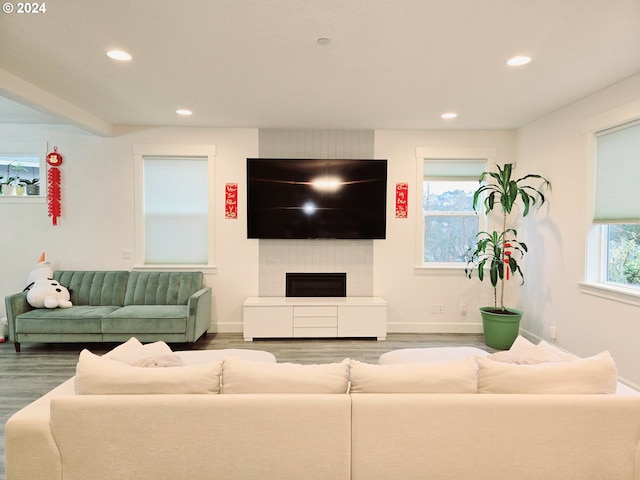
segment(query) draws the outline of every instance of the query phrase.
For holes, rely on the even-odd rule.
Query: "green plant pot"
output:
[[[480,312],[482,317],[485,340],[487,346],[501,350],[506,350],[510,348],[519,334],[519,327],[523,312],[519,310],[508,308],[506,310],[511,313],[501,313],[491,312],[495,307],[481,307]]]

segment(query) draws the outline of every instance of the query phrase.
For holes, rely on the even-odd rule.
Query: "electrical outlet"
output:
[[[431,314],[444,314],[444,308],[442,304],[432,304],[431,307]]]
[[[132,252],[129,250],[125,250],[127,249],[121,251],[121,258],[125,260],[130,260],[132,257]]]
[[[553,339],[557,339],[557,328],[555,325],[550,327],[550,338]]]

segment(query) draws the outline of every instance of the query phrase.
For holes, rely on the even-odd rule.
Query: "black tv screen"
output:
[[[384,239],[386,234],[386,205],[387,161],[375,159],[366,160],[328,159],[281,159],[247,158],[247,222],[248,238],[271,239]]]

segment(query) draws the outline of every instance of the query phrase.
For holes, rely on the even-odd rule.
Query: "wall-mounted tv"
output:
[[[291,159],[247,158],[247,224],[248,238],[271,239],[384,239],[386,234],[386,209],[387,161],[380,159],[359,160],[339,159]]]

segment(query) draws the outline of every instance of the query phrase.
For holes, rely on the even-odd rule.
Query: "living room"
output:
[[[386,332],[396,339],[340,342],[345,357],[356,350],[374,361],[380,348],[399,348],[403,334],[468,345],[480,338],[483,330],[478,308],[494,302],[489,284],[466,278],[464,265],[436,265],[423,261],[422,175],[425,158],[456,159],[487,155],[487,168],[514,162],[516,176],[539,173],[553,184],[546,203],[516,226],[529,251],[522,264],[526,282],[507,281],[509,304],[525,311],[519,332],[534,343],[542,341],[582,358],[610,351],[620,381],[640,391],[639,295],[637,286],[606,285],[600,275],[602,226],[593,221],[596,133],[640,119],[640,10],[634,0],[616,0],[603,6],[576,0],[527,4],[517,0],[482,2],[323,0],[316,2],[181,2],[161,8],[154,3],[120,0],[97,8],[90,2],[38,3],[38,12],[24,13],[25,4],[6,3],[0,22],[0,55],[0,157],[34,149],[40,157],[41,196],[0,195],[0,214],[5,232],[0,238],[0,297],[20,292],[43,251],[55,270],[197,270],[213,293],[209,341],[211,348],[286,349],[287,341],[243,342],[243,303],[248,297],[284,295],[285,272],[347,272],[347,295],[382,297],[386,303]],[[247,237],[247,158],[386,159],[387,169],[386,238],[362,240],[261,240]],[[208,255],[205,262],[172,266],[146,264],[140,218],[141,162],[144,155],[208,156]],[[637,420],[636,400],[594,399],[588,418],[603,418],[602,425],[581,421],[570,400],[542,395],[523,401],[543,427],[571,439],[562,421],[588,424],[590,436],[611,438]],[[25,377],[8,388],[25,405],[43,394],[41,377],[76,363],[77,352],[65,347],[25,343],[17,354],[11,342],[0,343],[0,377]],[[467,407],[486,400],[462,399],[455,409],[442,398],[429,398],[441,414],[436,444],[445,437],[467,452],[476,446],[464,435],[446,435],[454,422],[465,433],[468,429]],[[513,450],[522,451],[519,434],[532,425],[517,399],[490,399],[482,422],[498,411],[508,411]],[[45,154],[60,153],[60,215],[53,222],[47,195]],[[207,448],[210,431],[181,422],[179,416],[167,415],[191,441]],[[361,465],[376,470],[368,455],[377,448],[389,449],[373,435],[363,435],[369,443],[355,456]],[[323,358],[321,339],[282,358]],[[132,63],[114,63],[103,54],[113,47],[131,49]],[[624,446],[636,449],[618,463],[626,470],[637,458],[637,431]],[[395,213],[397,186],[407,187],[406,216]],[[418,399],[391,401],[390,430],[407,400],[422,409]],[[237,186],[237,215],[229,214],[225,190]],[[174,189],[189,192],[195,178],[177,173]],[[149,399],[141,399],[123,428],[143,417]],[[508,67],[508,57],[530,53],[531,64]],[[393,440],[406,443],[423,454],[429,449],[402,434]],[[550,457],[544,442],[531,456],[531,462]],[[374,404],[366,429],[378,424],[380,404]],[[624,171],[626,178],[639,178],[638,165]],[[194,109],[190,117],[174,115],[182,106]],[[271,406],[287,419],[286,403]],[[428,424],[414,424],[418,434],[431,431]],[[345,454],[351,444],[345,440],[334,446]],[[350,399],[340,398],[341,408],[350,413]],[[94,351],[102,354],[115,346],[105,344]],[[475,432],[484,440],[489,424]],[[287,421],[281,421],[282,437],[287,437]],[[413,426],[413,417],[406,416],[406,430]],[[248,420],[243,428],[253,428],[260,423]],[[584,457],[599,453],[583,447]],[[440,118],[455,110],[459,118]],[[229,436],[243,432],[231,425]],[[70,435],[82,448],[82,436]],[[189,465],[197,479],[198,463]],[[109,476],[109,462],[99,473]],[[16,392],[16,384],[30,387]]]
[[[615,359],[620,377],[635,388],[640,385],[637,314],[638,296],[591,287],[587,268],[589,252],[588,239],[594,227],[590,219],[592,195],[593,162],[589,155],[594,132],[640,117],[638,65],[626,68],[629,73],[553,111],[540,111],[540,115],[512,128],[495,127],[490,113],[496,106],[488,104],[485,128],[460,128],[454,123],[431,128],[358,128],[309,126],[305,128],[226,126],[118,126],[113,136],[95,134],[95,116],[79,116],[66,101],[58,102],[60,110],[50,124],[2,123],[0,145],[16,142],[45,142],[49,151],[55,146],[62,156],[62,212],[57,226],[52,226],[45,201],[31,202],[0,198],[0,213],[9,232],[0,238],[3,270],[0,282],[2,296],[23,290],[28,273],[44,250],[56,269],[131,269],[139,266],[135,214],[136,181],[134,152],[139,145],[215,145],[215,162],[211,190],[215,233],[211,240],[213,255],[204,269],[206,282],[214,290],[215,306],[210,332],[242,333],[242,304],[245,298],[261,294],[261,264],[262,240],[247,239],[243,206],[246,189],[245,158],[263,156],[270,139],[279,138],[277,155],[300,157],[334,157],[358,155],[353,146],[355,138],[370,157],[388,159],[388,210],[386,240],[363,241],[373,254],[365,260],[370,274],[370,292],[388,301],[388,332],[480,333],[482,328],[476,307],[492,302],[491,288],[466,278],[461,267],[455,270],[422,268],[416,244],[418,220],[418,150],[426,148],[458,149],[484,147],[497,150],[496,163],[516,162],[516,173],[538,173],[549,179],[553,186],[549,204],[520,229],[529,246],[524,287],[510,285],[513,302],[526,311],[521,330],[531,338],[548,340],[577,355],[586,356],[608,349]],[[29,81],[3,70],[2,87],[8,98],[21,99],[25,105],[51,113],[51,93],[28,94]],[[239,218],[225,219],[224,189],[228,183],[237,183],[239,192]],[[408,218],[394,217],[394,192],[392,186],[407,182],[409,195]],[[301,250],[304,258],[308,249],[317,250],[320,242],[304,241],[280,245],[281,250]],[[637,11],[629,4],[630,22],[637,21]],[[189,178],[179,180],[177,188],[189,188]],[[442,313],[433,314],[432,305],[442,305]],[[296,266],[310,267],[306,260],[296,260]],[[579,90],[580,78],[571,78],[575,88]]]

